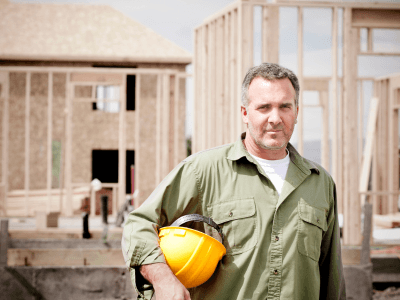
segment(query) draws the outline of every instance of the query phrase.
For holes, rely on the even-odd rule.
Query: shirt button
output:
[[[233,212],[230,212],[229,215],[229,217],[232,217],[233,216]]]
[[[276,268],[273,273],[274,275],[278,275],[278,270]]]
[[[279,241],[279,236],[275,236],[275,241]]]
[[[318,219],[317,217],[317,223],[321,222],[320,221],[319,217]]]

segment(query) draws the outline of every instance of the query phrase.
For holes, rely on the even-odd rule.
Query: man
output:
[[[297,77],[289,70],[274,64],[265,63],[249,70],[243,82],[241,116],[248,128],[239,141],[195,154],[183,161],[169,174],[140,208],[131,213],[125,226],[122,242],[125,260],[130,270],[132,280],[141,298],[150,299],[154,289],[157,299],[230,299],[345,299],[345,293],[334,181],[323,168],[301,157],[289,143],[296,122],[298,111],[299,86]],[[211,278],[204,284],[188,291],[176,278],[166,264],[158,243],[157,228],[169,225],[180,216],[195,213],[210,217],[221,226],[225,237],[224,243],[227,253]]]

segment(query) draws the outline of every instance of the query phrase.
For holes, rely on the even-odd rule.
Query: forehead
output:
[[[255,77],[251,82],[249,86],[248,96],[249,102],[253,101],[260,102],[258,101],[266,102],[290,102],[295,101],[295,91],[291,81],[287,78],[282,79],[268,80],[261,77]]]

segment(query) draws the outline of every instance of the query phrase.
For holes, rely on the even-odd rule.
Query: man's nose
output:
[[[268,120],[268,122],[274,124],[278,124],[282,122],[281,116],[279,111],[278,109],[275,109],[271,110]]]

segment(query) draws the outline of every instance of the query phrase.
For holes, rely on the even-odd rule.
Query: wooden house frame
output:
[[[135,149],[135,188],[141,190],[141,196],[136,200],[138,206],[174,166],[186,157],[186,151],[184,131],[185,113],[185,84],[188,73],[165,69],[64,68],[60,67],[0,67],[0,105],[2,113],[1,120],[1,161],[0,206],[3,215],[14,215],[10,202],[24,201],[25,211],[19,215],[32,216],[36,210],[59,211],[68,216],[73,215],[73,192],[81,187],[90,187],[90,181],[75,180],[73,173],[74,147],[77,147],[73,140],[79,133],[73,133],[74,121],[74,114],[98,101],[95,90],[97,85],[111,85],[120,87],[123,92],[126,88],[127,75],[136,75],[136,110],[128,114],[126,110],[126,93],[120,93],[120,98],[104,100],[118,102],[120,106],[118,114],[118,128],[115,133],[118,137],[118,153],[119,157],[118,172],[118,184],[103,183],[103,187],[113,188],[114,199],[119,199],[113,202],[113,214],[123,204],[126,198],[125,188],[126,182],[125,169],[126,161],[125,153],[128,148]],[[46,137],[46,189],[37,192],[30,187],[32,162],[31,157],[31,137],[33,133],[30,118],[33,113],[31,109],[33,84],[31,79],[34,73],[47,76],[46,114],[41,117],[46,121],[42,128],[46,131],[42,134]],[[9,189],[10,167],[15,162],[10,157],[10,143],[11,135],[10,108],[11,102],[15,103],[15,95],[10,94],[10,76],[19,74],[25,77],[23,125],[24,143],[24,182],[23,197],[18,197]],[[55,113],[53,107],[56,86],[53,82],[54,74],[65,74],[65,83],[61,86],[65,89],[64,100],[64,119],[65,125],[63,155],[62,160],[65,166],[63,172],[63,182],[61,191],[52,189],[52,136]],[[90,92],[85,95],[79,95],[79,86]],[[36,201],[32,200],[38,192],[43,194]],[[131,128],[135,132],[127,137],[127,133]],[[92,190],[91,207],[95,206]],[[108,112],[98,112],[104,116]],[[94,208],[90,213],[94,215]]]
[[[380,106],[381,122],[377,131],[377,138],[381,143],[381,147],[375,147],[374,157],[382,157],[374,160],[373,170],[386,170],[375,173],[373,191],[359,190],[363,151],[362,120],[361,115],[363,99],[362,92],[358,93],[358,87],[365,81],[373,82],[374,78],[357,78],[358,55],[370,56],[399,56],[400,53],[378,53],[373,51],[372,29],[377,28],[400,29],[400,5],[396,3],[328,2],[284,1],[238,0],[207,19],[195,29],[194,44],[195,119],[193,129],[193,152],[230,142],[236,139],[244,129],[240,115],[241,95],[241,84],[247,70],[253,66],[254,43],[253,39],[254,7],[262,7],[262,61],[279,63],[279,7],[293,7],[297,9],[298,19],[297,33],[298,45],[297,53],[298,61],[298,70],[294,70],[299,78],[301,90],[298,121],[298,151],[303,154],[304,105],[302,99],[302,91],[307,90],[319,91],[320,97],[319,106],[323,107],[322,154],[322,165],[332,173],[337,185],[338,203],[339,211],[344,215],[344,244],[361,244],[361,217],[362,211],[361,196],[374,194],[375,211],[382,213],[395,212],[395,197],[399,194],[397,154],[395,141],[379,133],[388,132],[392,136],[396,135],[395,114],[391,108],[386,109]],[[329,8],[332,12],[332,76],[325,78],[312,78],[304,76],[303,21],[303,11],[308,8]],[[343,10],[343,78],[338,75],[339,52],[338,37],[338,11]],[[380,103],[389,103],[386,98],[389,92],[385,92],[386,80],[376,82],[374,94],[382,98]],[[360,31],[366,27],[368,35],[368,44],[366,52],[360,50]],[[386,201],[382,194],[391,194],[389,203],[383,205],[384,209],[379,212],[377,201]],[[383,155],[384,148],[390,144],[390,156]],[[379,183],[378,175],[383,176],[385,184]],[[332,137],[330,148],[328,136]],[[331,156],[331,169],[329,162]]]

